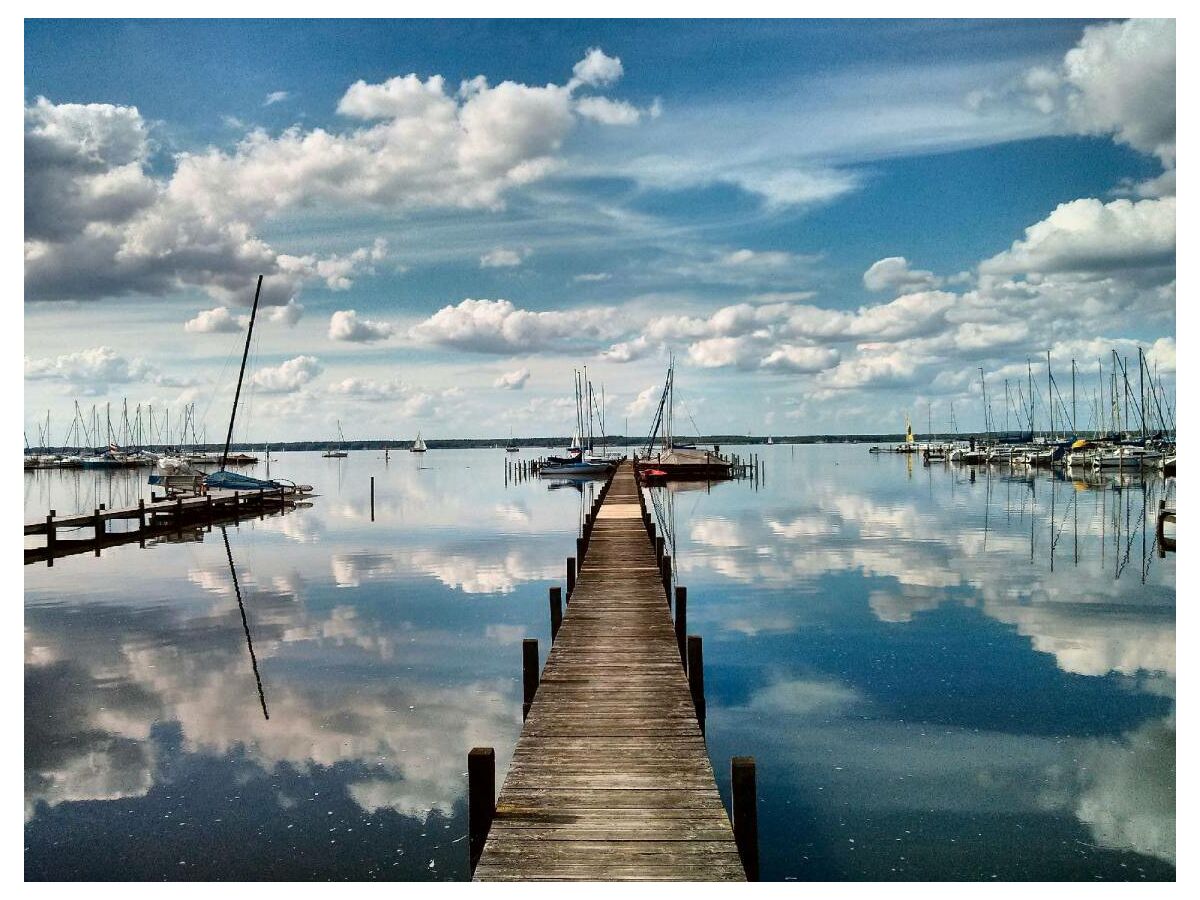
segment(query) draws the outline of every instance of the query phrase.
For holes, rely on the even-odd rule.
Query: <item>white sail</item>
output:
[[[421,436],[419,431],[417,437],[411,450],[413,452],[427,452],[427,446]]]

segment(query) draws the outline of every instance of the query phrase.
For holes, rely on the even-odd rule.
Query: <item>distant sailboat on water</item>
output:
[[[427,452],[427,444],[423,441],[420,430],[413,445],[410,449],[410,452],[417,453],[423,453]]]
[[[322,456],[328,458],[343,458],[348,456],[348,452],[344,448],[344,436],[341,429],[340,418],[337,422],[339,437],[339,444],[337,448],[324,452]]]
[[[515,444],[512,433],[512,429],[510,429],[510,439],[506,447],[506,452],[513,453],[520,452],[520,448]]]

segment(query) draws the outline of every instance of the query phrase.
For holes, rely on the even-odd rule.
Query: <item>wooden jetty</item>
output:
[[[734,828],[727,817],[715,782],[703,735],[704,709],[700,637],[686,635],[686,588],[675,588],[675,619],[671,618],[672,564],[648,512],[632,462],[625,460],[609,478],[587,516],[575,558],[567,559],[567,608],[563,616],[560,588],[550,589],[553,646],[539,679],[537,641],[527,640],[523,648],[526,721],[499,798],[495,799],[494,751],[476,747],[468,757],[471,864],[475,880],[638,880],[741,881],[758,878],[753,759],[734,759]]]
[[[25,564],[43,562],[52,565],[55,558],[92,551],[97,555],[105,548],[135,542],[144,545],[146,540],[181,534],[185,528],[231,522],[283,512],[295,506],[298,498],[282,488],[276,490],[239,491],[203,494],[195,497],[160,498],[154,495],[148,504],[143,498],[136,506],[108,510],[102,505],[91,513],[59,517],[52,509],[43,521],[24,524],[24,536],[46,535],[46,546],[25,549]],[[108,523],[116,521],[137,523],[135,528],[109,532]],[[60,532],[77,532],[83,530],[87,537],[63,537]]]

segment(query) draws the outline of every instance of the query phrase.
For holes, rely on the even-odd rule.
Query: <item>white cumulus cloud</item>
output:
[[[493,382],[493,386],[497,388],[509,390],[522,390],[529,379],[531,374],[529,369],[524,367],[519,369],[502,374]]]
[[[395,330],[391,323],[359,318],[355,309],[335,311],[331,316],[328,331],[329,340],[360,343],[364,343],[387,339],[392,336]]]
[[[870,291],[898,290],[902,291],[932,289],[940,286],[942,282],[932,272],[912,269],[905,257],[887,257],[872,264],[863,275],[864,286]]]
[[[261,391],[268,393],[291,393],[305,386],[321,373],[322,367],[316,357],[305,355],[301,355],[285,361],[277,366],[260,368],[252,375],[252,383]]]

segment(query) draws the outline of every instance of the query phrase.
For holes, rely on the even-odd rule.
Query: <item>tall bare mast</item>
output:
[[[220,465],[220,470],[225,472],[236,416],[237,406],[240,398],[240,394],[258,306],[263,278],[260,274],[257,282],[241,365],[225,443]]]

